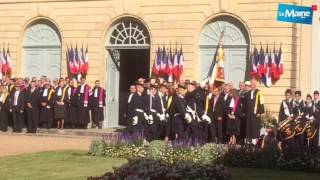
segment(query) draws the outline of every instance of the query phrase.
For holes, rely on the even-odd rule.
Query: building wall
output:
[[[301,43],[309,40],[301,38],[302,26],[288,23],[281,23],[276,21],[277,9],[279,1],[273,0],[268,0],[261,2],[261,0],[166,0],[44,0],[1,0],[0,5],[0,42],[9,43],[12,55],[14,75],[21,75],[23,56],[22,44],[24,32],[29,25],[39,18],[43,18],[54,23],[59,30],[62,38],[62,54],[65,52],[67,45],[78,43],[88,44],[89,48],[90,65],[88,79],[91,83],[96,79],[100,79],[105,83],[106,59],[106,52],[104,47],[107,41],[106,35],[113,22],[122,17],[131,16],[140,19],[149,29],[151,37],[151,54],[150,59],[153,63],[155,48],[160,44],[178,43],[183,45],[185,56],[185,63],[184,78],[197,79],[197,64],[200,60],[198,56],[198,40],[202,27],[215,17],[222,15],[228,15],[234,17],[244,24],[250,35],[250,49],[255,45],[275,44],[278,48],[282,42],[285,70],[284,74],[274,87],[268,88],[261,87],[266,97],[267,110],[278,111],[280,101],[286,88],[303,89],[307,90],[310,86],[308,83],[310,68],[307,64],[310,62],[310,58],[300,61],[302,55],[310,57],[310,53],[301,47]],[[66,58],[63,54],[61,74],[66,75]],[[300,4],[302,1],[292,0],[283,0],[279,2]]]

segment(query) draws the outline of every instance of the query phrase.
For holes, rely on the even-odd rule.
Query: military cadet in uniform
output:
[[[305,131],[305,122],[306,120],[304,116],[305,104],[305,103],[302,99],[301,95],[301,91],[295,91],[294,111],[295,127],[295,139],[296,147],[299,148],[304,148],[305,144],[304,129]]]
[[[278,131],[279,129],[279,134],[278,139],[281,141],[283,149],[292,148],[294,147],[294,138],[293,138],[295,135],[294,125],[295,127],[294,118],[294,113],[292,95],[292,91],[289,89],[288,88],[285,92],[285,99],[282,101],[280,105],[279,116],[278,121],[279,119]]]
[[[185,138],[185,128],[187,123],[190,124],[192,120],[192,118],[190,114],[186,112],[187,106],[185,98],[186,93],[186,89],[185,85],[179,84],[178,87],[177,94],[174,96],[173,101],[173,106],[175,114],[174,115],[173,124],[173,128],[174,138],[177,139],[181,139]]]
[[[104,119],[104,113],[105,101],[106,93],[104,89],[100,86],[100,81],[98,80],[95,81],[95,86],[92,90],[92,94],[90,96],[90,104],[92,119],[93,127],[100,128],[102,128],[102,124],[101,124]]]
[[[160,121],[164,121],[165,117],[165,115],[162,110],[161,104],[161,100],[157,93],[157,86],[152,84],[151,83],[149,90],[150,94],[146,95],[146,107],[145,111],[147,115],[146,119],[147,123],[145,130],[146,139],[149,141],[157,139],[159,139],[161,134]]]
[[[187,129],[186,129],[188,137],[192,139],[193,140],[199,139],[203,137],[202,132],[200,126],[200,122],[201,120],[199,116],[203,110],[199,104],[199,98],[198,93],[201,87],[197,88],[197,83],[195,82],[190,82],[186,84],[187,86],[187,92],[185,96],[186,104],[187,105],[186,110],[191,116],[192,117],[192,121],[187,123],[186,126]]]
[[[315,126],[314,129],[315,129],[313,133],[315,133],[314,134],[310,143],[310,147],[313,148],[317,148],[319,141],[319,132],[320,116],[320,106],[319,95],[319,91],[314,91],[314,97],[313,101],[314,113],[315,118],[314,125]]]
[[[147,114],[145,112],[146,103],[145,105],[146,98],[146,94],[144,94],[145,90],[144,88],[144,84],[137,82],[136,85],[136,90],[137,90],[132,97],[132,99],[130,103],[132,103],[131,107],[132,106],[134,110],[134,111],[132,115],[131,123],[129,127],[129,132],[133,133],[137,133],[137,132],[141,133],[145,131],[144,130],[146,123],[146,118]]]

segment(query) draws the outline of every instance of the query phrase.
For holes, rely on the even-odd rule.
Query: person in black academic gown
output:
[[[10,96],[8,92],[6,87],[2,85],[0,85],[0,131],[2,131],[6,132],[8,127],[9,115],[9,102]]]
[[[105,90],[101,87],[100,86],[100,81],[98,80],[95,81],[95,86],[92,90],[92,92],[90,96],[90,105],[92,120],[92,125],[93,127],[102,128],[102,126],[101,122],[103,122],[104,118],[104,114],[105,100],[106,94]]]
[[[231,90],[230,91],[230,102],[228,106],[227,107],[227,127],[226,132],[229,137],[229,144],[236,144],[237,142],[237,138],[239,137],[240,133],[240,126],[241,122],[240,122],[242,111],[241,109],[242,107],[241,101],[239,96],[237,90],[233,89]]]
[[[246,117],[246,138],[254,144],[256,144],[260,136],[261,122],[261,115],[264,114],[264,102],[263,97],[261,93],[261,91],[256,88],[257,84],[256,80],[252,80],[251,83],[251,90],[245,94],[245,98],[244,105]]]
[[[83,76],[81,79],[81,83],[77,88],[76,94],[78,97],[78,103],[79,101],[78,108],[78,112],[79,126],[82,128],[86,129],[88,125],[89,121],[89,100],[90,85],[86,84],[86,80]]]
[[[39,107],[40,107],[41,94],[39,89],[36,87],[36,83],[35,81],[31,81],[29,86],[26,91],[26,106],[27,124],[27,132],[32,133],[36,133],[39,121],[40,113]]]
[[[57,121],[57,129],[63,129],[64,127],[64,121],[66,117],[66,107],[68,95],[67,92],[67,87],[65,86],[64,79],[60,79],[56,88],[55,93],[53,98],[54,104],[54,117]]]
[[[54,103],[53,98],[55,92],[54,91],[52,87],[51,89],[50,81],[46,81],[44,84],[44,87],[41,89],[40,94],[41,92],[40,109],[40,122],[41,122],[43,127],[49,129],[52,127],[53,121],[53,107]]]
[[[75,85],[74,87],[74,80],[72,79],[69,80],[69,84],[67,87],[67,93],[68,95],[66,109],[67,112],[65,121],[71,125],[71,128],[75,128],[76,123],[77,125],[78,120],[78,116],[77,109],[79,102],[77,94],[76,96],[76,91],[77,89]]]
[[[17,83],[15,87],[15,91],[12,94],[10,98],[10,107],[9,111],[12,113],[13,123],[13,132],[22,132],[22,128],[24,119],[25,98],[25,94],[21,89],[22,84],[18,83]]]

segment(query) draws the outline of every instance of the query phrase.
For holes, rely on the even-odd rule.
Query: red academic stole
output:
[[[87,107],[88,105],[89,99],[89,95],[90,87],[87,85],[85,85],[84,90],[84,106]]]
[[[100,88],[99,97],[99,107],[103,107],[103,103],[105,96],[104,98],[105,94],[104,92],[106,91],[102,88]]]
[[[232,113],[236,113],[235,112],[238,106],[239,97],[238,96],[235,100],[233,110],[232,108]]]

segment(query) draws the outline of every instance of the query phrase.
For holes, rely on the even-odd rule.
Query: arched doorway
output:
[[[227,16],[223,16],[218,18],[204,26],[201,32],[199,43],[199,61],[198,72],[200,73],[197,80],[202,80],[206,77],[213,59],[215,52],[217,48],[218,42],[222,32],[224,29],[224,38],[225,62],[224,60],[226,82],[233,82],[236,88],[240,82],[245,80],[246,75],[246,71],[248,64],[249,38],[248,33],[240,22],[231,17]]]
[[[116,127],[120,125],[126,125],[126,120],[125,116],[126,108],[126,98],[128,94],[130,85],[135,83],[135,82],[139,77],[148,78],[150,69],[150,36],[146,27],[139,20],[132,18],[124,18],[117,21],[111,28],[109,32],[106,45],[107,55],[107,96],[107,110],[106,114],[107,120],[103,127]]]
[[[60,36],[57,30],[50,23],[38,22],[31,26],[26,30],[23,42],[24,56],[24,68],[23,72],[25,77],[35,77],[46,76],[50,78],[59,78],[61,71],[61,43]]]

